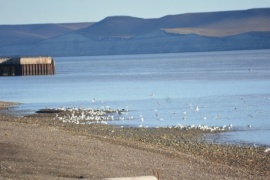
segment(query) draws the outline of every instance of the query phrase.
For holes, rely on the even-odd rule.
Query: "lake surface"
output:
[[[232,125],[231,131],[219,135],[216,141],[226,143],[244,143],[260,145],[270,145],[270,50],[260,50],[256,51],[239,51],[192,53],[139,55],[107,56],[75,57],[56,57],[56,76],[32,76],[10,77],[0,77],[0,100],[24,103],[16,108],[21,113],[31,113],[38,109],[48,107],[71,107],[100,108],[108,106],[114,109],[128,108],[129,112],[122,119],[109,122],[112,124],[128,126],[159,127],[180,125],[200,125],[217,126]],[[127,117],[133,116],[132,121]],[[143,123],[140,118],[144,118]]]

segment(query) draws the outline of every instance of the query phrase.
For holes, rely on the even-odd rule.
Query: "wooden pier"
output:
[[[15,57],[11,58],[0,58],[0,76],[18,76],[37,75],[51,75],[55,74],[55,63],[53,58],[49,57]]]

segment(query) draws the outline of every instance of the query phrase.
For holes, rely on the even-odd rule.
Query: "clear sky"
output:
[[[178,14],[194,12],[226,11],[229,10],[239,10],[257,8],[270,7],[270,0],[0,0],[0,24],[25,24],[56,23],[79,22],[96,22],[101,20],[108,16],[125,15],[143,18],[157,18],[171,14]]]

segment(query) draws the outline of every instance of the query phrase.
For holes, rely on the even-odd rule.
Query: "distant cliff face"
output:
[[[124,54],[167,53],[203,51],[243,50],[248,49],[270,49],[270,8],[264,9],[255,9],[240,11],[234,11],[203,13],[194,13],[166,16],[154,19],[146,19],[124,16],[120,16],[108,17],[99,22],[93,23],[48,24],[38,25],[28,25],[0,26],[0,55],[39,55],[62,56],[99,55]]]

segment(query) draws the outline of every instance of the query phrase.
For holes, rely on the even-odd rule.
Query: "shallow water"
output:
[[[230,143],[254,143],[260,145],[270,145],[270,122],[269,118],[270,106],[270,50],[262,50],[258,51],[240,51],[193,53],[169,54],[141,55],[109,56],[75,57],[55,57],[57,74],[53,76],[0,77],[0,100],[19,102],[23,103],[16,109],[23,113],[30,113],[40,108],[65,106],[87,107],[100,108],[106,106],[116,109],[129,109],[129,113],[122,115],[124,120],[115,121],[111,124],[134,126],[150,126],[148,127],[183,125],[194,125],[205,124],[211,126],[233,125],[232,131],[223,133],[219,140]],[[143,116],[144,122],[140,121]]]

